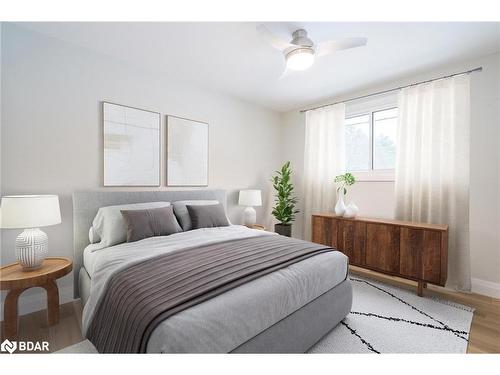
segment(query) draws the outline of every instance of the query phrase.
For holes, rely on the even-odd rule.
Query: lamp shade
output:
[[[1,207],[0,228],[35,228],[53,225],[61,223],[59,200],[57,195],[19,195],[17,196],[3,196],[1,202]]]
[[[241,190],[239,194],[239,205],[246,206],[261,206],[262,204],[261,195],[261,191],[259,190]]]

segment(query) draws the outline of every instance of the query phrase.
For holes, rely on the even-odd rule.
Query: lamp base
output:
[[[250,206],[248,206],[244,209],[243,216],[244,225],[249,226],[253,226],[256,222],[256,212],[254,208]]]
[[[39,268],[42,264],[48,252],[48,238],[46,234],[38,228],[33,228],[29,229],[25,229],[16,239],[16,257],[19,263],[25,272]]]

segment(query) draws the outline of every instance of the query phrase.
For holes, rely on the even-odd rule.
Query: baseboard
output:
[[[471,279],[472,288],[472,292],[483,295],[495,298],[500,298],[500,283],[497,283],[489,281],[476,278]]]
[[[37,289],[35,293],[29,294],[29,291],[25,291],[26,295],[22,294],[19,298],[19,315],[24,315],[41,310],[47,309],[46,291],[41,288],[35,288]],[[75,300],[73,296],[73,285],[67,285],[59,288],[59,300],[60,304],[68,303]],[[2,293],[2,297],[0,311],[0,321],[3,321],[3,310],[4,300],[7,293]]]

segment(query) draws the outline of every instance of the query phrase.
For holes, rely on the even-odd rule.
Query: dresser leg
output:
[[[423,296],[423,289],[427,287],[427,283],[425,282],[420,282],[419,280],[417,288],[417,295],[421,297]]]
[[[47,295],[47,302],[48,322],[48,326],[53,325],[59,323],[59,297],[58,288],[55,280],[50,280],[42,287],[46,289]]]
[[[18,332],[18,298],[25,289],[13,289],[15,290],[10,290],[6,297],[4,304],[4,326],[5,338],[10,339],[16,339]]]

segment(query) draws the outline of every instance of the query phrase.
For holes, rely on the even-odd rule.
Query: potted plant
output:
[[[297,202],[297,198],[293,196],[293,192],[294,188],[291,182],[291,174],[292,172],[289,160],[287,161],[276,174],[271,180],[276,191],[275,202],[272,213],[275,218],[280,222],[275,225],[275,232],[285,236],[291,237],[291,231],[292,227],[291,223],[295,220],[295,214],[299,212],[295,207]]]

